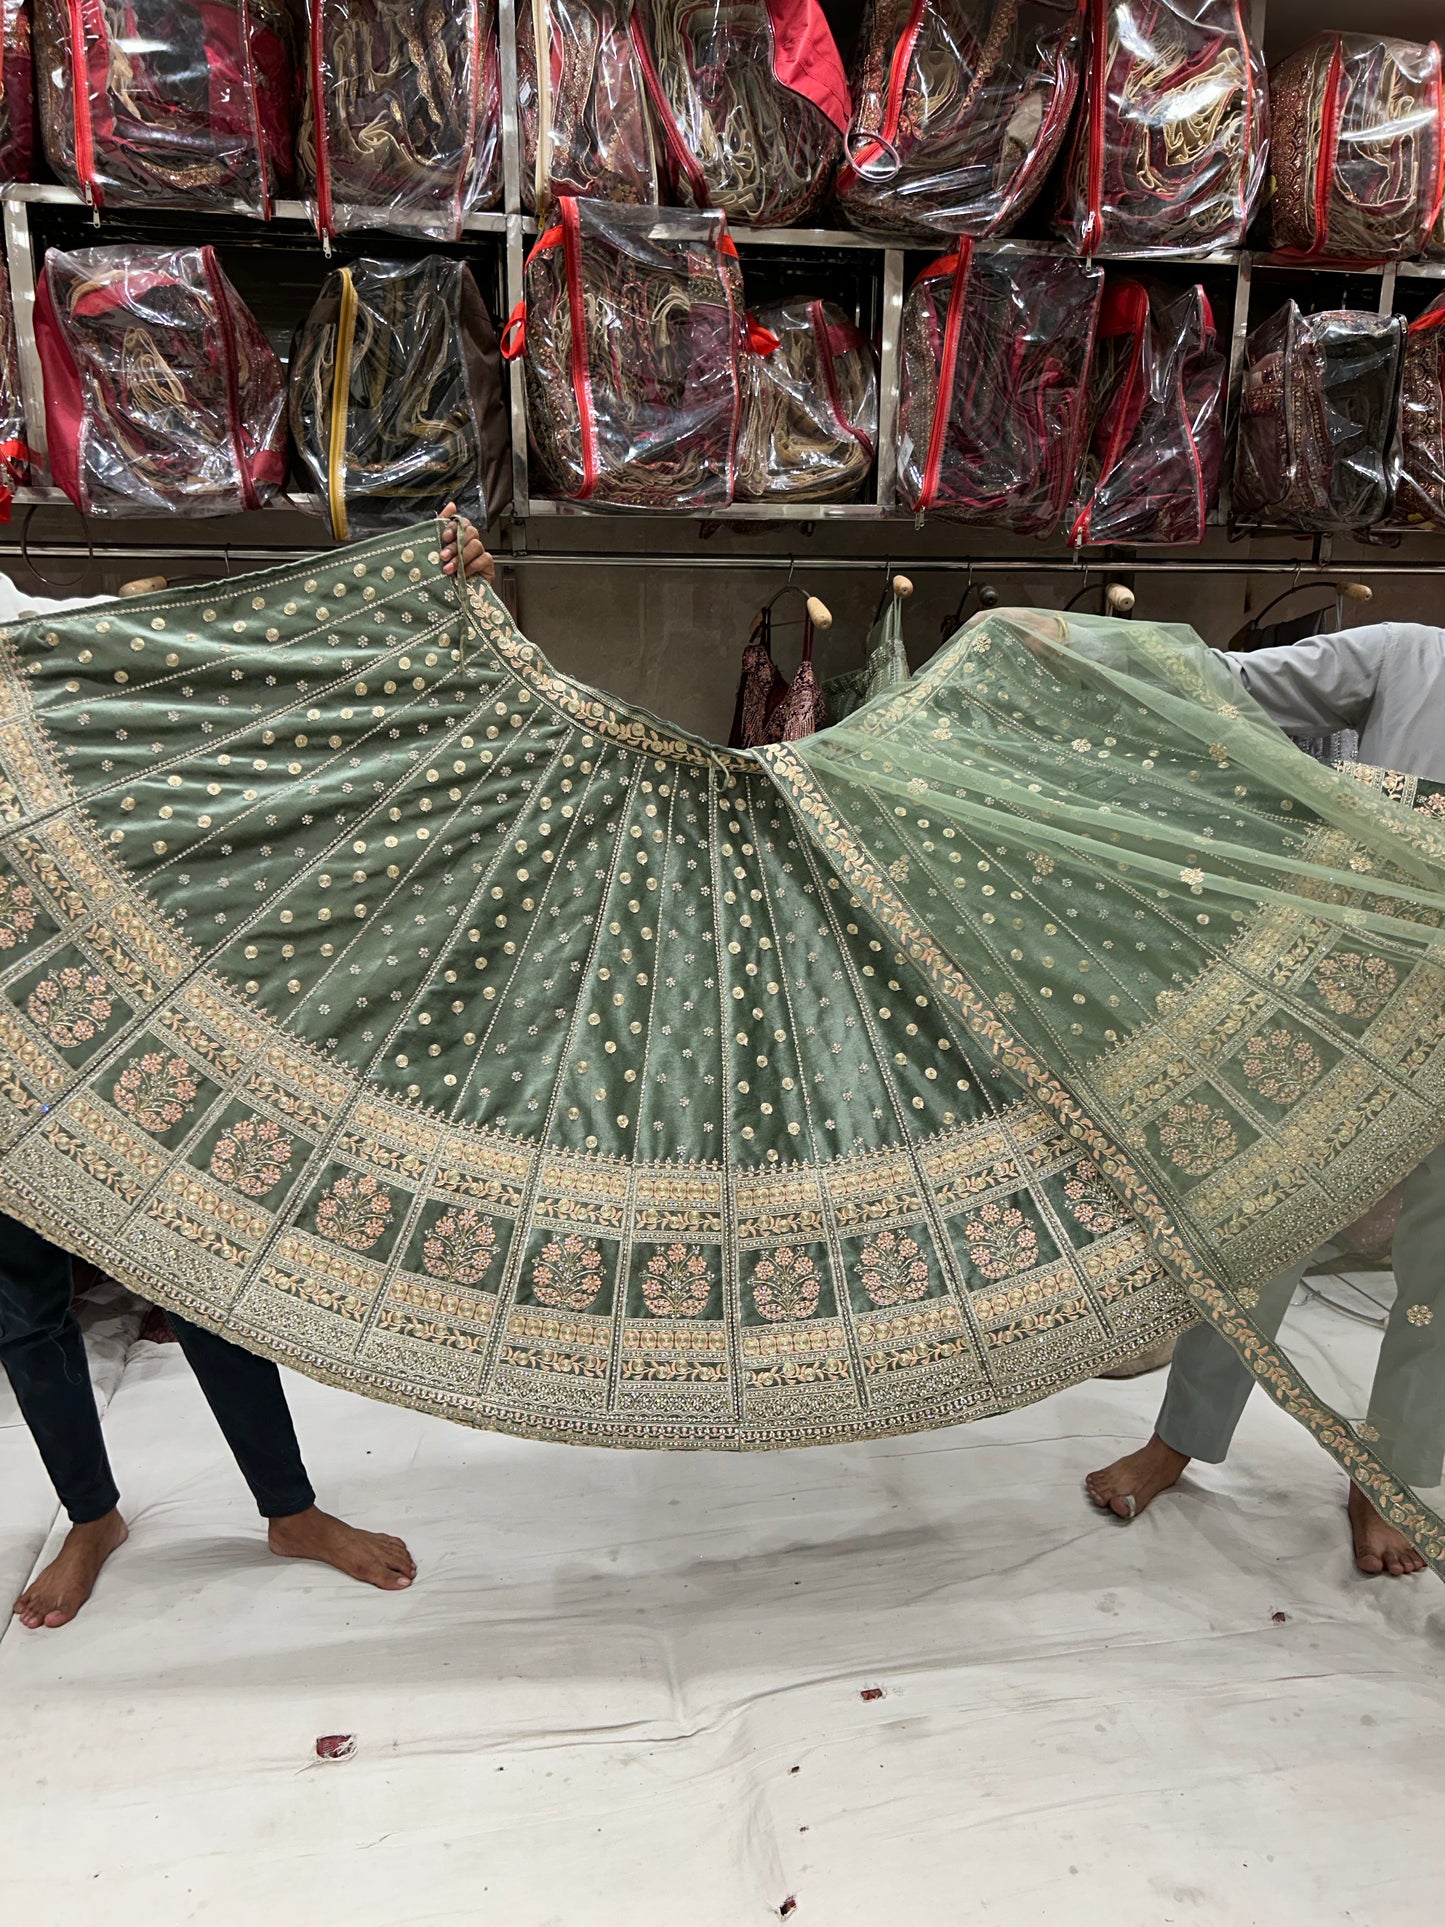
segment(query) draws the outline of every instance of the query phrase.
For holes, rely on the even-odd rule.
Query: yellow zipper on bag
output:
[[[349,396],[350,363],[355,331],[357,300],[350,270],[340,269],[341,293],[334,354],[328,456],[328,495],[333,536],[339,541],[349,540],[349,524],[344,495],[344,474]]]

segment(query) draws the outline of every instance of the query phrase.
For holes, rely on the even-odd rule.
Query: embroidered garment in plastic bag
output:
[[[263,507],[285,480],[286,444],[283,379],[278,359],[209,247],[171,250],[118,246],[47,253],[37,289],[36,336],[43,371],[50,467],[54,481],[84,513],[99,515],[178,513],[197,517]]]
[[[1395,508],[1406,522],[1445,528],[1445,297],[1444,293],[1407,327],[1404,346],[1399,421],[1399,472]]]
[[[738,446],[736,493],[739,500],[837,500],[858,496],[871,470],[876,446],[878,413],[877,362],[873,347],[841,309],[831,302],[795,298],[762,307],[752,317],[764,351],[744,358],[741,424]]]
[[[1223,445],[1223,390],[1227,363],[1218,348],[1212,311],[1203,287],[1178,289],[1110,277],[1103,299],[1090,379],[1087,432],[1071,510],[1073,542],[1196,543],[1203,541],[1209,512],[1217,501]]]
[[[908,507],[1025,533],[1049,535],[1059,527],[1075,472],[1092,344],[1104,278],[1102,271],[1078,261],[1013,252],[983,253],[965,239],[958,253],[931,264],[917,278],[905,302],[902,329],[902,375],[899,426],[899,484]]]
[[[295,45],[292,12],[283,0],[35,0],[36,76],[45,153],[54,170],[94,205],[218,205],[235,199],[269,217],[274,197],[291,177]]]
[[[1255,0],[1089,0],[1089,47],[1073,135],[1063,229],[1080,253],[1171,253],[1241,246],[1265,173],[1267,147],[1266,78],[1262,54],[1249,18]]]
[[[1373,261],[1418,254],[1440,216],[1445,182],[1445,123],[1442,119],[1441,51],[1437,44],[1355,34],[1322,33],[1270,70],[1271,146],[1275,191],[1268,210],[1274,247],[1325,259]]]
[[[1368,527],[1385,517],[1391,503],[1396,468],[1392,448],[1405,323],[1348,309],[1305,315],[1290,301],[1248,337],[1241,398],[1232,505],[1237,518],[1311,531],[1344,533]]]
[[[297,143],[297,174],[319,232],[328,237],[354,227],[415,230],[443,239],[459,239],[466,214],[495,205],[501,194],[501,109],[495,0],[311,0],[305,105]]]
[[[0,183],[30,181],[34,157],[34,82],[31,42],[31,19],[30,0],[0,0]]]
[[[838,190],[839,203],[856,227],[890,237],[986,236],[1007,232],[1038,193],[1061,146],[1077,88],[1085,0],[873,0],[866,17],[854,85],[854,108]]]
[[[665,173],[634,23],[633,0],[521,0],[516,15],[519,113],[522,138],[522,194],[525,207],[546,212],[555,198],[563,194],[650,205],[664,200]],[[539,72],[536,60],[539,34],[547,40],[551,58]]]
[[[331,275],[295,342],[289,365],[289,412],[293,439],[327,503],[335,537],[405,525],[454,501],[484,527],[510,499],[509,439],[495,330],[468,266],[450,257],[433,255],[410,261],[359,260]]]
[[[31,453],[26,440],[26,423],[16,344],[13,306],[7,265],[0,260],[0,521],[8,521],[13,491],[27,484],[30,478]]]
[[[721,210],[733,219],[761,226],[795,226],[823,202],[831,186],[849,119],[849,94],[841,60],[818,0],[640,0],[633,25],[666,148],[673,198],[685,204]]]
[[[525,351],[529,425],[537,465],[550,488],[572,499],[657,508],[727,505],[734,495],[742,358],[747,349],[743,291],[736,253],[722,214],[635,208],[565,196],[558,199],[556,223],[539,240],[527,262],[524,298],[504,333],[503,352],[510,359]]]

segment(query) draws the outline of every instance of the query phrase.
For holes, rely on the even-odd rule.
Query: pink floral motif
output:
[[[388,1228],[393,1212],[393,1202],[390,1195],[374,1176],[367,1174],[355,1178],[347,1176],[337,1177],[319,1202],[316,1213],[317,1228],[322,1235],[353,1250],[364,1251],[374,1246]]]
[[[1293,1105],[1323,1076],[1324,1066],[1312,1043],[1287,1028],[1278,1027],[1265,1034],[1253,1036],[1248,1042],[1242,1066],[1246,1079],[1264,1097],[1281,1106]]]
[[[821,1286],[812,1255],[797,1247],[783,1247],[756,1263],[752,1276],[752,1287],[755,1306],[762,1318],[776,1322],[808,1319],[817,1311]]]
[[[642,1290],[645,1303],[654,1316],[688,1318],[699,1316],[706,1308],[711,1291],[712,1277],[705,1256],[680,1244],[671,1244],[666,1250],[654,1253],[647,1261],[642,1280]]]
[[[1229,1119],[1204,1100],[1197,1099],[1171,1105],[1159,1130],[1160,1142],[1171,1162],[1189,1175],[1203,1176],[1234,1156],[1238,1148],[1237,1136]]]
[[[1323,1002],[1337,1015],[1363,1020],[1373,1018],[1397,988],[1398,974],[1394,966],[1383,958],[1350,951],[1325,958],[1314,970],[1314,981]]]
[[[1030,1268],[1038,1262],[1038,1236],[1018,1208],[990,1202],[983,1205],[965,1227],[971,1261],[985,1278],[999,1280]]]
[[[131,1060],[122,1071],[112,1091],[115,1105],[147,1131],[161,1133],[180,1122],[193,1107],[199,1088],[195,1072],[184,1059],[153,1050]]]
[[[36,924],[37,916],[33,891],[27,886],[7,877],[0,877],[0,950],[7,950],[27,941]]]
[[[1064,1195],[1068,1209],[1082,1228],[1101,1237],[1126,1222],[1126,1208],[1089,1160],[1081,1160],[1074,1174],[1065,1182]]]
[[[560,1239],[553,1239],[544,1245],[532,1268],[532,1292],[537,1301],[552,1308],[580,1312],[592,1305],[603,1283],[601,1250],[574,1232]]]
[[[102,975],[68,966],[39,983],[28,999],[27,1010],[33,1022],[57,1044],[64,1048],[90,1041],[109,1020],[114,1010],[107,981]]]
[[[1445,820],[1445,792],[1436,792],[1416,805],[1421,813],[1440,818]]]
[[[294,1149],[293,1142],[273,1120],[249,1117],[237,1120],[218,1141],[211,1154],[210,1169],[215,1176],[248,1196],[262,1197],[279,1183],[290,1167]]]
[[[428,1274],[465,1287],[474,1287],[482,1283],[495,1253],[496,1235],[493,1224],[473,1207],[450,1211],[438,1221],[423,1244],[423,1263]]]
[[[916,1240],[905,1234],[885,1230],[878,1232],[861,1253],[861,1283],[875,1306],[885,1306],[912,1301],[926,1295],[929,1282],[929,1267]]]

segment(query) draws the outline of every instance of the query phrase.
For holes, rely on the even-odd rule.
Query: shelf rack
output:
[[[736,222],[730,228],[746,269],[750,251],[780,249],[819,256],[820,280],[826,284],[828,255],[868,261],[875,279],[879,366],[879,450],[870,500],[842,503],[756,503],[702,511],[617,511],[533,493],[529,471],[525,380],[520,361],[505,371],[512,438],[513,505],[494,546],[520,560],[533,547],[558,555],[577,551],[582,526],[601,517],[681,531],[704,523],[798,525],[797,541],[814,525],[852,523],[910,527],[916,520],[898,501],[896,459],[902,315],[909,260],[946,247],[945,239],[908,248],[844,228],[755,229]],[[1400,281],[1445,281],[1445,260],[1422,260],[1376,266],[1316,268],[1249,250],[1216,251],[1151,259],[1099,258],[1106,267],[1142,272],[1197,267],[1215,282],[1232,282],[1218,325],[1227,338],[1226,436],[1230,436],[1237,407],[1257,280],[1261,275],[1326,276],[1355,283],[1355,295],[1375,284],[1374,304],[1382,315],[1393,311]],[[42,382],[33,326],[36,255],[31,213],[46,206],[83,207],[82,199],[69,188],[46,184],[6,186],[0,204],[15,313],[17,354],[30,443],[37,457],[34,485],[15,494],[18,506],[67,507],[66,498],[49,484]],[[464,237],[497,245],[506,313],[523,297],[525,254],[538,223],[523,210],[521,133],[517,108],[516,0],[498,0],[502,117],[503,208],[468,216]],[[315,495],[294,493],[244,520],[259,535],[290,512],[322,513]],[[1060,540],[1035,546],[1032,559],[1010,557],[1009,567],[1081,567]],[[278,200],[270,229],[294,234],[314,231],[305,202]],[[1064,254],[1062,244],[1037,238],[1009,237],[975,244],[988,252]],[[142,208],[115,211],[132,230],[148,218]],[[1329,544],[1315,540],[1310,566],[1328,566]],[[1210,568],[1209,558],[1172,550],[1183,566]],[[1105,566],[1118,551],[1089,550],[1084,565]],[[383,251],[386,233],[369,229],[365,244]],[[960,544],[989,534],[959,525]],[[1222,528],[1230,516],[1226,497],[1212,520]],[[259,551],[275,556],[290,552],[278,543]],[[99,213],[96,239],[104,240],[106,215]],[[221,213],[253,214],[238,202]],[[1288,531],[1258,531],[1289,541]],[[186,552],[201,554],[202,545],[188,541]],[[1270,557],[1269,566],[1298,567]],[[645,561],[638,550],[618,552]],[[1122,566],[1142,566],[1119,556]]]

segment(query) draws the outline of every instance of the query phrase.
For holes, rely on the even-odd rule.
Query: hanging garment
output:
[[[9,522],[13,490],[28,485],[32,456],[27,440],[27,429],[16,342],[13,305],[7,265],[0,259],[0,522]]]
[[[641,507],[680,508],[725,505],[733,500],[743,355],[748,344],[740,270],[724,216],[627,207],[565,196],[558,199],[556,223],[541,236],[526,263],[525,296],[504,332],[503,352],[509,359],[525,353],[529,422],[534,456],[548,486],[573,499]]]
[[[818,0],[638,0],[633,33],[666,149],[673,198],[691,206],[720,209],[732,219],[763,226],[797,226],[828,197],[851,113],[847,82],[831,31]]]
[[[1227,363],[1217,344],[1212,311],[1203,287],[1176,289],[1111,276],[1106,283],[1092,365],[1084,449],[1070,512],[1073,543],[1202,543],[1210,512],[1217,502],[1223,447],[1223,394]]]
[[[50,468],[54,482],[86,515],[227,514],[264,506],[284,483],[287,463],[283,376],[276,356],[209,247],[174,249],[116,247],[47,252],[37,291],[34,329],[43,373]]]
[[[1442,116],[1441,54],[1438,45],[1362,35],[1327,33],[1316,36],[1270,71],[1269,82],[1274,193],[1268,205],[1273,247],[1317,259],[1378,261],[1418,254],[1440,216],[1445,186],[1445,120]]]
[[[873,347],[841,309],[831,302],[795,298],[761,307],[751,318],[755,352],[744,358],[741,421],[738,443],[736,496],[740,500],[828,501],[857,498],[872,469],[876,446],[878,414],[877,361]]]
[[[291,175],[295,47],[292,12],[281,0],[53,0],[35,0],[38,98],[46,156],[55,172],[93,205],[218,206],[237,199],[265,217]]]
[[[1266,72],[1248,0],[1089,0],[1089,47],[1073,138],[1061,228],[1080,253],[1162,254],[1241,246],[1263,182],[1267,155]]]
[[[0,0],[0,183],[27,182],[32,178],[34,151],[34,82],[31,42],[30,0]]]
[[[356,533],[403,526],[454,502],[484,529],[510,502],[510,443],[496,333],[471,273],[465,263],[440,254],[407,261],[358,260],[330,276],[293,346],[287,379],[292,437],[328,506],[333,534],[341,541]]]
[[[1399,449],[1400,465],[1395,504],[1398,515],[1408,524],[1445,528],[1445,295],[1438,296],[1406,329],[1399,412]]]
[[[466,214],[495,206],[501,198],[501,113],[498,39],[495,0],[310,0],[307,81],[296,153],[298,178],[319,233],[327,238],[356,227],[418,231],[439,239],[460,239]]]
[[[1310,531],[1347,533],[1370,527],[1389,513],[1397,463],[1392,449],[1404,334],[1403,320],[1342,309],[1305,316],[1291,301],[1247,337],[1232,501],[1235,518]]]
[[[886,237],[986,236],[1008,232],[1038,194],[1061,146],[1079,83],[1079,59],[1085,0],[872,0],[863,27],[845,163],[838,180],[838,201],[855,227]]]
[[[803,639],[800,665],[791,681],[776,666],[772,654],[774,597],[757,615],[743,656],[733,723],[729,741],[733,748],[751,748],[770,743],[795,741],[822,728],[827,720],[826,702],[814,665],[815,632],[811,614],[806,609],[802,619]]]
[[[902,327],[902,372],[899,423],[899,484],[908,507],[1029,534],[1050,535],[1058,529],[1075,473],[1093,337],[1103,284],[1102,272],[1076,261],[1006,251],[984,255],[965,239],[957,253],[924,268],[906,298]]]
[[[545,212],[559,195],[652,205],[665,199],[659,146],[633,20],[633,0],[521,0],[516,17],[519,116],[522,136],[522,191],[524,207]],[[551,59],[539,73],[535,55],[540,33],[547,41]]]
[[[163,1306],[327,1381],[469,1422],[554,1439],[627,1446],[768,1447],[865,1438],[990,1414],[1041,1398],[1206,1318],[1429,1556],[1445,1566],[1440,1490],[1393,1458],[1393,1377],[1364,1414],[1334,1327],[1297,1352],[1250,1320],[1262,1284],[1369,1208],[1445,1134],[1445,823],[1406,809],[1414,779],[1353,779],[1300,757],[1189,630],[1013,611],[982,617],[897,694],[810,738],[749,753],[719,750],[553,672],[490,592],[442,575],[436,523],[249,577],[54,616],[6,634],[0,657],[0,891],[0,1206]],[[1428,1306],[1397,1335],[1425,1367],[1441,1337]]]
[[[908,681],[910,671],[902,633],[902,598],[890,589],[865,641],[865,660],[861,668],[829,678],[822,686],[827,723],[838,723],[875,698],[895,691]]]

